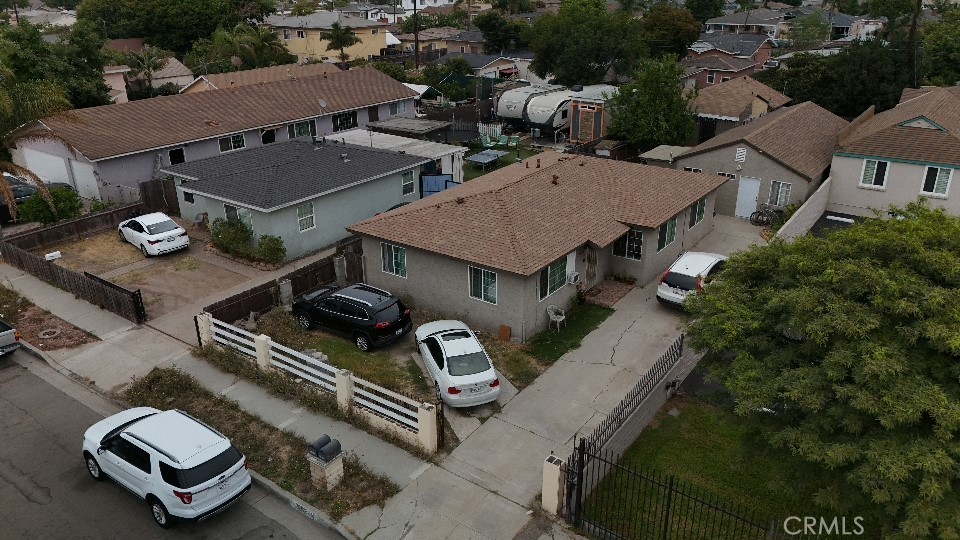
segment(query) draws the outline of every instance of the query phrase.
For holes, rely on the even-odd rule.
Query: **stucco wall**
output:
[[[402,202],[410,202],[419,199],[418,187],[415,182],[413,193],[403,196],[402,191],[402,175],[398,173],[313,199],[315,227],[310,229],[300,232],[296,205],[287,207],[268,214],[250,209],[252,227],[256,236],[267,234],[281,237],[287,250],[287,258],[291,259],[329,245],[350,235],[345,228],[350,225],[359,222]],[[178,186],[177,192],[182,215],[190,219],[203,212],[207,212],[210,222],[217,218],[225,218],[224,202],[197,194],[194,195],[194,203],[188,203],[184,200],[183,191],[190,191],[190,182]],[[419,175],[420,167],[414,169],[415,177]]]
[[[821,185],[804,203],[777,232],[777,237],[790,241],[807,233],[824,213],[826,209],[833,179],[828,177]]]
[[[886,182],[883,189],[860,187],[860,179],[863,171],[864,159],[850,157],[834,156],[831,172],[833,179],[827,210],[842,213],[868,217],[873,216],[873,208],[885,213],[890,205],[903,206],[915,200],[920,196],[926,168],[922,165],[896,162],[889,162]],[[942,207],[952,214],[960,214],[960,191],[957,187],[957,183],[960,179],[960,169],[954,169],[946,198],[936,198],[926,195],[932,208]]]
[[[276,26],[275,30],[282,41],[290,52],[301,59],[320,59],[327,58],[331,60],[339,61],[340,50],[326,50],[328,42],[321,39],[320,35],[328,30],[288,28],[289,39],[284,39],[284,29]],[[349,55],[350,60],[359,59],[367,59],[371,56],[379,56],[382,49],[386,48],[386,27],[376,28],[352,28],[353,33],[363,41],[345,49],[344,52]],[[302,30],[306,33],[304,38],[297,38],[297,30]],[[376,30],[377,34],[372,33]]]
[[[799,203],[805,200],[811,191],[819,185],[820,177],[813,184],[807,179],[760,153],[752,147],[734,144],[691,156],[680,155],[674,162],[674,169],[681,170],[685,167],[701,168],[704,174],[716,174],[720,172],[736,174],[737,178],[726,182],[717,190],[716,210],[718,214],[734,216],[735,212],[739,178],[746,177],[761,179],[757,205],[768,202],[771,185],[774,180],[792,184],[789,203]],[[747,148],[746,160],[741,163],[735,161],[737,147]]]

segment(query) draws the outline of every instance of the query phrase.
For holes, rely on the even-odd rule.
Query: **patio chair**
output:
[[[496,145],[496,141],[491,140],[491,139],[488,135],[484,134],[485,135],[481,135],[481,142],[483,147],[486,148],[492,148]]]
[[[515,135],[514,136],[510,136],[507,145],[510,148],[515,148],[519,145],[520,137]]]
[[[563,309],[561,309],[554,305],[549,305],[547,308],[547,313],[550,320],[550,325],[556,324],[557,330],[559,332],[561,323],[565,324],[565,313]]]
[[[497,146],[504,146],[508,145],[509,140],[508,136],[504,135],[501,135],[496,143]]]

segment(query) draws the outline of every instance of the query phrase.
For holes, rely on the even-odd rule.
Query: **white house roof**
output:
[[[420,97],[431,88],[429,85],[424,85],[409,83],[402,83],[407,87],[416,92]]]
[[[401,41],[394,36],[391,32],[387,31],[385,37],[386,41],[386,45],[390,46],[391,45],[397,45],[401,44]]]
[[[465,153],[468,148],[459,146],[451,145],[425,140],[411,138],[360,129],[355,129],[337,133],[332,138],[344,141],[348,144],[360,146],[371,146],[378,149],[402,152],[411,155],[435,159],[451,154]]]

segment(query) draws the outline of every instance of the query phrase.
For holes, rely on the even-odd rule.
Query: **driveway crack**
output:
[[[613,347],[608,364],[610,365],[614,365],[614,358],[616,354],[618,348],[622,340],[626,333],[630,332],[635,325],[643,318],[642,314],[634,320],[620,335],[616,343]]]

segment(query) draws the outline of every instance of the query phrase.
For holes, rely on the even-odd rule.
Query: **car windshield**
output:
[[[478,351],[448,358],[448,368],[450,376],[461,376],[477,374],[490,369],[489,361],[484,353]]]
[[[220,475],[238,463],[244,457],[240,451],[232,445],[223,452],[206,462],[190,469],[175,469],[176,475],[165,474],[164,480],[175,487],[186,489],[200,485]]]
[[[698,280],[697,276],[691,276],[673,272],[668,273],[664,282],[669,286],[688,291],[696,289]]]
[[[154,224],[147,225],[148,234],[153,235],[161,234],[167,232],[177,229],[178,225],[173,221],[168,219],[168,220]]]

